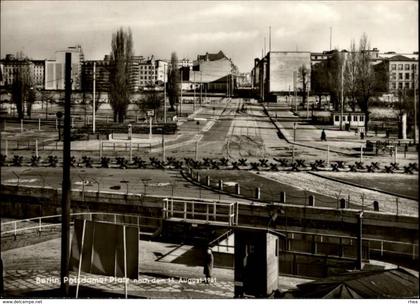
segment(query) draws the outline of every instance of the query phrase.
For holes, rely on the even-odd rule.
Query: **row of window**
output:
[[[346,115],[348,116],[343,116],[343,122],[347,121],[352,122],[350,121],[357,122],[359,121],[362,122],[364,121],[364,116],[362,115]],[[336,122],[340,121],[340,117],[339,115],[335,115],[335,120]],[[353,117],[353,121],[352,119]]]
[[[138,78],[143,79],[157,79],[157,77],[155,76],[141,76]]]
[[[413,69],[411,70],[416,70],[417,66],[416,64],[391,64],[391,70],[408,70]]]
[[[412,82],[392,82],[391,84],[391,88],[394,89],[401,89],[406,88],[404,89],[409,89],[413,88]]]
[[[412,79],[411,78],[412,73],[406,72],[408,73],[398,73],[398,80],[404,80],[402,79],[408,80]],[[391,75],[391,80],[397,80],[397,73],[393,72]],[[414,74],[413,77],[414,79]]]

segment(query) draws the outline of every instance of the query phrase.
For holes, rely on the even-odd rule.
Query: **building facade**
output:
[[[251,77],[256,96],[263,101],[276,101],[278,96],[292,94],[292,92],[301,92],[306,85],[306,91],[310,91],[311,59],[311,52],[269,52],[263,59],[255,59],[254,63],[254,67],[251,73]],[[301,71],[304,67],[306,70],[305,80],[303,77]]]
[[[388,75],[388,92],[395,94],[399,91],[404,90],[409,90],[413,89],[418,76],[418,60],[414,59],[401,55],[397,55],[386,59],[381,63],[384,65]]]
[[[44,79],[46,60],[39,60],[21,59],[23,58],[17,59],[14,55],[8,54],[5,59],[0,61],[1,71],[0,86],[3,87],[10,88],[15,81],[17,73],[23,68],[27,68],[30,74],[30,78],[32,82],[32,86],[38,89],[44,89]]]
[[[198,84],[202,85],[209,91],[225,92],[228,94],[235,88],[236,78],[238,71],[237,67],[233,64],[232,60],[225,55],[221,50],[217,53],[213,54],[207,53],[204,55],[198,55],[193,67],[189,74],[189,81],[194,88]]]
[[[55,60],[47,60],[45,70],[45,90],[64,90],[65,86],[65,61],[66,53],[71,53],[72,71],[72,90],[78,91],[82,89],[82,64],[84,61],[84,57],[82,49],[80,45],[72,47],[69,47],[65,50],[55,52]]]

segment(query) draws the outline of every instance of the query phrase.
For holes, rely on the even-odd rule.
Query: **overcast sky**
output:
[[[79,43],[84,51],[86,59],[102,59],[105,54],[109,54],[112,34],[119,26],[131,27],[133,34],[135,55],[149,56],[153,54],[159,58],[170,58],[171,51],[176,51],[179,58],[186,57],[195,59],[197,55],[221,50],[232,59],[242,72],[247,72],[252,68],[254,58],[260,56],[266,36],[268,50],[268,26],[272,26],[272,50],[287,51],[321,51],[329,49],[330,26],[332,29],[332,47],[348,48],[352,38],[358,40],[363,31],[367,33],[372,47],[376,47],[383,51],[391,51],[411,53],[418,50],[418,1],[412,1],[274,1],[268,2],[254,1],[164,1],[160,2],[126,1],[108,1],[102,2],[86,1],[7,1],[1,0],[1,58],[7,53],[21,51],[35,59],[54,59],[54,51]]]

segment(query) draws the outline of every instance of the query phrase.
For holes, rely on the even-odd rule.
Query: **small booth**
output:
[[[339,127],[340,125],[341,120],[342,120],[342,124],[345,129],[345,130],[349,131],[352,129],[356,129],[360,132],[364,132],[365,120],[365,114],[366,113],[354,111],[356,112],[343,112],[343,114],[340,112],[334,112],[332,113],[334,126]]]
[[[235,298],[251,297],[262,298],[266,298],[278,289],[279,263],[279,253],[286,243],[286,236],[270,229],[252,228],[242,228],[234,228],[235,240],[234,239],[235,254],[235,268],[234,272],[235,290]]]

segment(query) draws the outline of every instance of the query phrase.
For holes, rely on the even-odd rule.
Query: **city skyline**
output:
[[[130,27],[133,33],[134,47],[135,54],[168,59],[172,51],[177,52],[179,58],[196,59],[198,54],[213,53],[222,50],[239,68],[240,72],[250,72],[254,58],[261,56],[265,37],[267,52],[269,47],[268,36],[268,26],[272,27],[272,51],[322,51],[330,49],[330,26],[332,30],[332,48],[348,49],[352,39],[358,40],[363,32],[367,33],[372,48],[376,47],[381,51],[391,51],[411,53],[418,50],[418,21],[416,1],[405,1],[391,2],[387,1],[305,2],[217,2],[179,2],[175,1],[163,2],[152,2],[130,1],[126,2],[64,1],[60,2],[42,1],[1,1],[1,48],[2,58],[7,53],[15,53],[19,51],[35,59],[53,59],[55,51],[60,50],[72,45],[81,44],[87,60],[102,59],[104,55],[109,53],[112,33],[119,27]]]

